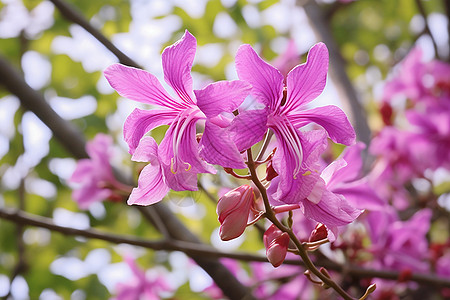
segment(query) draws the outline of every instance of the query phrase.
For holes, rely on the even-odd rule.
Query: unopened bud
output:
[[[267,164],[266,175],[266,179],[267,181],[271,181],[274,178],[278,176],[278,173],[274,170],[271,159]]]
[[[285,232],[283,232],[273,224],[265,231],[263,238],[264,244],[266,248],[266,254],[267,258],[271,264],[275,267],[277,267],[281,265],[285,259],[290,239],[288,234]]]
[[[309,242],[314,242],[322,240],[327,238],[328,235],[326,226],[320,223],[318,224],[317,224],[315,228],[311,233],[310,237],[309,238]]]
[[[253,188],[248,185],[244,185],[228,192],[220,198],[217,207],[218,220],[221,224],[219,234],[222,240],[227,241],[238,237],[243,233],[246,228],[251,206],[254,200]]]
[[[385,102],[383,102],[380,108],[380,113],[382,117],[382,119],[385,125],[389,126],[393,124],[392,120],[393,118],[393,111],[392,107],[389,103]]]

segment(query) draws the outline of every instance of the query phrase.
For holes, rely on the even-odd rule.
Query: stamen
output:
[[[292,124],[287,124],[288,126],[290,125],[291,128],[287,128],[286,124],[284,122],[279,122],[277,128],[280,129],[283,136],[286,140],[288,145],[291,149],[294,155],[294,158],[296,162],[296,165],[293,174],[293,178],[297,180],[297,175],[300,171],[303,158],[303,152],[301,146],[301,144],[299,138],[295,133],[295,128],[292,128]]]
[[[185,168],[185,171],[190,171],[192,167],[191,164],[190,164],[186,162],[183,163],[185,164],[189,167]]]
[[[174,157],[172,157],[171,160],[171,168],[170,166],[171,173],[176,174],[177,173],[174,169]]]

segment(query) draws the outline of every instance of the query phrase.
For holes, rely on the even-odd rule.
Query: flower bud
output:
[[[320,223],[318,224],[317,224],[315,228],[311,233],[310,237],[309,238],[309,242],[314,242],[322,240],[326,238],[327,238],[328,235],[326,226]]]
[[[251,206],[254,200],[253,188],[248,185],[244,185],[228,192],[220,198],[217,207],[218,220],[221,224],[219,234],[222,240],[227,241],[239,237],[244,231],[246,227]]]
[[[270,181],[274,178],[278,176],[278,174],[273,167],[272,161],[270,160],[267,164],[266,176],[266,180],[269,181]]]
[[[290,239],[288,234],[285,232],[283,232],[274,225],[273,224],[265,231],[263,238],[264,244],[266,248],[266,255],[270,263],[275,267],[280,266],[283,262],[286,256],[289,243]]]

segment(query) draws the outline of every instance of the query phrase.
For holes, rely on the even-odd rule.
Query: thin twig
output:
[[[230,253],[221,251],[206,245],[174,240],[166,241],[151,241],[139,239],[133,237],[113,234],[93,229],[88,229],[84,230],[61,226],[54,224],[52,220],[48,218],[34,215],[13,209],[4,208],[0,208],[0,218],[24,225],[44,228],[70,236],[78,236],[102,240],[117,244],[123,243],[154,250],[175,251],[180,251],[190,255],[198,255],[219,258],[225,257],[244,261],[263,262],[267,262],[267,258],[264,256],[238,252],[236,253]],[[358,278],[374,278],[374,277],[392,280],[399,280],[401,273],[394,271],[382,271],[352,266],[345,266],[348,275]],[[439,287],[446,287],[450,288],[450,280],[432,275],[424,274],[412,274],[410,280],[423,284]],[[333,262],[323,260],[320,264],[322,267],[339,272],[343,271],[343,266]],[[303,266],[305,265],[299,260],[294,260],[290,259],[284,261],[284,264]]]
[[[437,44],[435,39],[430,29],[426,12],[421,0],[415,0],[416,5],[419,11],[419,12],[424,20],[424,28],[426,33],[430,36],[434,49],[434,53],[436,58],[439,58],[439,56]]]

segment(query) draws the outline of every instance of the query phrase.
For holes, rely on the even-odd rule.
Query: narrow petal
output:
[[[82,209],[88,209],[91,204],[95,202],[104,200],[108,198],[112,193],[110,189],[104,189],[98,188],[96,180],[91,182],[92,183],[88,182],[81,188],[73,191],[72,194],[73,199],[77,202],[79,207]]]
[[[176,100],[166,92],[156,77],[148,72],[143,70],[118,64],[113,64],[104,71],[104,75],[112,87],[122,96],[129,99],[147,104],[155,105],[163,107],[175,109],[176,108],[181,108],[185,106],[178,100]]]
[[[141,205],[150,205],[156,203],[160,201],[165,197],[169,190],[169,188],[163,179],[161,168],[159,164],[148,164],[142,171],[139,176],[138,183],[138,187],[133,189],[130,195],[127,203],[130,205],[134,204]]]
[[[321,201],[317,204],[315,204],[310,201],[306,200],[302,201],[303,210],[306,217],[312,219],[329,227],[346,225],[354,221],[361,213],[361,211],[353,207],[347,202],[343,196],[325,190],[322,197]]]
[[[183,102],[190,105],[195,104],[193,92],[193,86],[191,74],[190,74],[196,50],[196,38],[186,30],[182,38],[178,41],[164,50],[162,54],[162,62],[165,80],[175,91]]]
[[[218,126],[206,120],[205,129],[200,144],[200,156],[209,163],[219,165],[223,167],[242,169],[246,167],[242,157],[234,143],[230,140],[229,132],[225,129]]]
[[[230,126],[228,129],[230,132],[231,138],[234,143],[239,151],[243,151],[249,148],[263,139],[264,135],[267,131],[267,115],[268,111],[265,109],[261,110],[250,110],[242,112],[232,121]]]
[[[337,188],[329,190],[334,193],[343,195],[348,202],[353,206],[359,209],[366,209],[372,211],[377,210],[382,210],[386,208],[387,202],[379,197],[371,186],[366,178],[346,184],[341,185]]]
[[[238,49],[235,60],[237,72],[240,79],[248,82],[253,86],[252,93],[261,103],[265,104],[270,111],[274,111],[278,107],[282,97],[283,85],[283,76],[279,71],[269,64],[264,61],[254,50],[250,45],[243,45]]]
[[[250,93],[251,88],[250,84],[239,80],[234,81],[223,81],[210,84],[201,90],[195,90],[194,92],[197,99],[197,105],[208,118],[211,118],[216,116],[223,112],[232,112],[238,108]]]
[[[326,83],[326,79],[328,68],[329,57],[327,47],[322,43],[318,43],[310,49],[306,63],[299,65],[290,72],[287,77],[287,100],[284,109],[285,111],[296,110],[313,100],[322,93]]]
[[[158,146],[156,142],[153,138],[149,136],[145,136],[141,141],[135,151],[131,159],[134,161],[141,162],[159,163],[158,158]]]
[[[302,111],[291,112],[288,114],[288,118],[296,128],[300,128],[312,122],[313,122],[321,126],[327,131],[329,136],[334,142],[346,145],[350,145],[354,144],[356,136],[355,132],[346,115],[339,107],[330,104],[329,106],[319,107],[313,109]]]
[[[129,151],[132,155],[137,148],[141,139],[146,133],[155,128],[162,125],[169,125],[176,118],[178,114],[176,111],[168,110],[142,110],[136,108],[127,118],[124,125],[124,138],[129,147]]]

